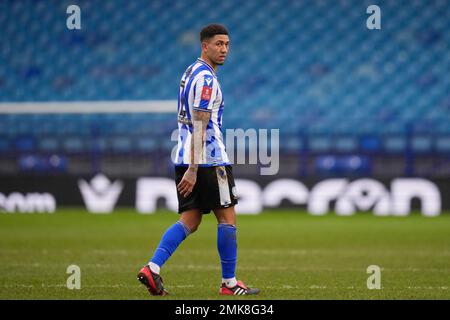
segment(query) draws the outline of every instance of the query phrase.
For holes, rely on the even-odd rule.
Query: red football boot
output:
[[[260,290],[256,288],[249,288],[241,281],[237,281],[237,285],[231,288],[227,287],[224,282],[222,284],[219,291],[220,295],[254,295],[259,294]]]
[[[164,288],[163,283],[163,279],[157,274],[151,271],[150,267],[146,264],[139,272],[137,276],[137,278],[141,283],[145,285],[151,295],[155,295],[164,296],[168,294],[168,293]]]

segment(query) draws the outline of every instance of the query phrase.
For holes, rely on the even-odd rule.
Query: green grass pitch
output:
[[[427,218],[416,214],[406,217],[376,217],[368,213],[359,213],[349,217],[339,217],[333,214],[319,217],[311,216],[302,211],[274,210],[255,216],[238,215],[238,261],[237,276],[248,284],[262,289],[260,295],[250,299],[450,299],[450,212],[435,218]],[[183,243],[163,268],[162,275],[170,295],[166,297],[150,297],[145,289],[136,279],[137,271],[151,256],[165,229],[178,219],[176,214],[162,211],[152,215],[141,215],[132,210],[118,210],[108,215],[93,215],[81,209],[65,209],[53,214],[0,214],[0,299],[243,299],[243,297],[219,297],[218,292],[220,281],[220,265],[216,247],[216,222],[213,215],[205,215],[200,229]],[[68,290],[66,268],[73,263],[81,268],[81,290]],[[370,265],[378,265],[381,269],[381,289],[368,290],[366,269]]]

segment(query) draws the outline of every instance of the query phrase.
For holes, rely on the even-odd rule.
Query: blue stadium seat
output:
[[[59,150],[59,142],[57,138],[49,137],[45,137],[47,138],[41,138],[38,143],[39,143],[39,150],[43,151],[44,152],[55,152]]]
[[[34,150],[35,148],[35,142],[33,137],[27,136],[22,136],[24,137],[19,137],[14,141],[16,151],[21,152],[30,152]]]
[[[18,166],[20,171],[25,172],[45,173],[60,172],[67,172],[68,161],[64,156],[53,154],[46,156],[31,154],[27,155],[23,155],[18,158]]]
[[[415,136],[412,140],[412,150],[417,153],[423,153],[430,152],[432,149],[432,140],[430,137],[424,136]]]
[[[365,152],[377,152],[381,150],[381,143],[379,138],[374,136],[365,136],[361,138],[360,143],[361,150]]]
[[[9,139],[8,139],[4,137],[0,137],[0,153],[6,153],[11,152],[11,148]]]
[[[112,139],[111,144],[111,148],[113,152],[118,153],[122,153],[122,154],[126,153],[130,153],[132,150],[132,144],[131,140],[127,137],[116,137]]]
[[[304,145],[303,141],[300,137],[296,136],[282,137],[281,135],[280,140],[280,148],[285,151],[288,152],[298,152],[303,150],[304,149]]]
[[[341,152],[354,152],[357,150],[358,146],[358,141],[353,137],[340,137],[336,139],[335,145],[336,151]]]
[[[157,141],[154,139],[150,138],[146,138],[142,137],[143,138],[138,138],[136,142],[137,151],[144,153],[150,153],[155,151],[158,147]]]
[[[436,142],[436,146],[435,146],[437,151],[440,152],[446,153],[450,153],[450,136],[446,137],[441,137],[437,138]]]
[[[384,147],[387,152],[392,153],[401,153],[405,152],[407,145],[406,139],[404,137],[392,136],[393,137],[388,137],[384,139]]]
[[[323,137],[314,137],[309,140],[309,149],[314,152],[326,152],[331,150],[332,146],[332,142],[330,138],[325,136]]]
[[[62,141],[63,149],[65,151],[68,153],[80,153],[86,151],[86,146],[82,139],[81,139],[77,137],[71,137],[67,138]]]
[[[329,155],[327,156],[321,156],[316,159],[315,167],[317,173],[328,174],[340,174],[344,175],[353,174],[365,174],[369,173],[370,169],[370,162],[368,158],[364,156],[356,156],[352,155],[344,156],[333,156]]]

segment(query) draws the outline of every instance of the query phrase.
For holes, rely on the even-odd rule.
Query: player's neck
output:
[[[215,73],[217,69],[217,64],[215,64],[205,55],[203,54],[202,53],[200,58],[210,66],[214,71]]]

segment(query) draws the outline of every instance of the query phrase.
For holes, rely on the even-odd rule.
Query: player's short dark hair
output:
[[[201,30],[200,35],[200,42],[202,42],[211,38],[215,36],[216,35],[228,35],[228,31],[225,26],[224,26],[220,24],[211,24],[206,26]]]

